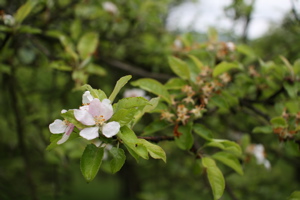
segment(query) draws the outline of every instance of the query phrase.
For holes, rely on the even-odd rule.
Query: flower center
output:
[[[95,122],[97,126],[102,126],[106,120],[105,120],[103,115],[99,115],[101,116],[96,116],[95,118]]]
[[[64,120],[63,122],[67,127],[70,123],[70,122],[66,120]]]

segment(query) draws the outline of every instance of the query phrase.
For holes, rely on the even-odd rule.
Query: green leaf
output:
[[[236,63],[231,63],[224,61],[222,62],[215,67],[213,71],[213,77],[216,77],[222,74],[223,73],[228,71],[232,69],[240,69],[240,66]]]
[[[284,82],[283,84],[284,88],[287,92],[291,99],[292,98],[296,98],[298,95],[297,96],[298,92],[298,85],[296,84],[291,84],[287,82]]]
[[[82,174],[86,180],[87,182],[91,182],[95,177],[101,165],[104,152],[104,148],[99,148],[94,145],[94,144],[91,144],[87,145],[84,151],[80,161],[80,167]]]
[[[180,78],[173,78],[169,79],[167,83],[164,85],[166,89],[170,90],[171,89],[175,90],[176,89],[182,89],[183,86],[187,85],[186,81]]]
[[[146,140],[142,139],[139,139],[139,140],[146,148],[152,158],[157,159],[162,159],[165,163],[166,161],[166,154],[164,150],[159,146],[151,143]]]
[[[256,56],[255,52],[250,47],[246,45],[237,45],[236,47],[237,51],[251,58],[255,58]]]
[[[90,74],[94,74],[100,76],[105,76],[107,73],[107,71],[102,67],[96,64],[92,63],[91,63],[85,68],[86,72],[88,72]]]
[[[215,147],[222,149],[222,150],[231,152],[237,155],[241,155],[242,154],[241,147],[236,143],[232,141],[226,140],[217,139],[213,139],[208,143],[207,142],[206,146]]]
[[[109,151],[113,158],[110,162],[111,172],[114,173],[118,172],[121,169],[125,162],[126,158],[125,154],[123,149],[114,147],[112,147],[110,151]]]
[[[170,104],[171,104],[171,98],[166,88],[159,82],[153,79],[147,78],[144,78],[140,79],[131,83],[133,86],[137,86],[147,91],[157,95],[161,97],[163,99]]]
[[[19,32],[22,33],[34,34],[38,34],[42,33],[42,30],[37,28],[32,27],[27,25],[23,25],[19,27]]]
[[[202,162],[203,166],[207,169],[207,176],[213,192],[214,200],[217,200],[221,198],[223,194],[225,187],[225,180],[223,175],[219,168],[217,166],[214,160],[210,158],[206,157],[204,157],[202,158]]]
[[[110,120],[111,121],[115,121],[119,122],[121,126],[127,125],[129,123],[133,120],[135,119],[135,115],[139,110],[135,108],[129,108],[125,109],[120,109],[116,112],[115,112]]]
[[[210,130],[203,125],[199,124],[194,124],[193,128],[194,132],[206,140],[211,141],[213,137],[211,130]]]
[[[287,123],[285,119],[282,117],[275,117],[270,120],[271,124],[277,128],[278,127],[287,127]]]
[[[119,101],[119,102],[114,104],[114,114],[111,119],[111,121],[117,121],[119,122],[121,126],[125,125],[136,119],[136,114],[138,114],[145,106],[151,104],[145,98],[141,97],[130,97],[128,98],[124,98]]]
[[[199,73],[200,73],[202,68],[203,68],[204,65],[203,64],[198,58],[192,55],[188,55],[188,57],[192,60],[199,70],[198,74]]]
[[[168,57],[168,61],[171,68],[174,73],[181,78],[185,80],[188,80],[190,77],[190,73],[188,65],[183,61],[175,57],[170,57],[172,56]]]
[[[138,139],[138,143],[139,142],[136,146],[135,151],[138,155],[144,159],[148,160],[149,158],[148,151],[146,147],[140,142],[140,139]]]
[[[252,131],[252,133],[260,133],[269,134],[273,133],[273,130],[271,126],[257,126],[259,127],[255,127]]]
[[[193,146],[194,140],[191,130],[192,130],[192,124],[188,124],[184,126],[179,126],[178,130],[177,130],[181,135],[179,137],[175,137],[175,142],[178,147],[184,150],[189,150]]]
[[[118,134],[117,135],[122,141],[123,142],[130,153],[137,161],[139,157],[145,158],[145,148],[141,147],[137,148],[139,145],[139,141],[137,137],[133,131],[129,128],[126,126],[122,126]]]
[[[80,39],[77,45],[77,49],[81,58],[84,60],[85,59],[88,57],[90,57],[95,51],[98,45],[99,40],[98,39],[99,35],[95,32],[88,32],[90,33],[85,33]]]
[[[237,157],[230,153],[226,152],[218,152],[213,155],[212,158],[219,161],[236,171],[238,174],[243,175],[243,170],[241,165]]]
[[[36,5],[38,2],[35,0],[29,0],[19,8],[16,12],[14,16],[16,23],[21,24],[26,17],[30,14],[32,10]]]
[[[295,191],[289,196],[288,200],[300,200],[300,191]]]
[[[76,52],[75,53],[75,49],[74,45],[69,37],[59,31],[51,30],[53,31],[48,31],[47,30],[46,35],[52,37],[59,39],[67,54],[71,57],[77,62],[78,60],[78,56]]]
[[[118,112],[121,109],[125,109],[134,108],[138,109],[143,108],[147,105],[151,105],[148,100],[142,97],[127,97],[129,98],[124,98],[120,100],[116,103],[115,103],[113,107],[114,107],[114,112]]]
[[[71,38],[76,41],[78,40],[76,39],[78,39],[80,35],[82,30],[83,30],[82,28],[82,24],[81,20],[77,19],[75,19],[70,26],[70,28]]]
[[[97,98],[102,101],[103,99],[107,99],[107,96],[106,95],[102,90],[98,89],[93,89],[90,85],[86,84],[81,87],[81,88],[89,91],[94,98]]]
[[[172,125],[170,124],[172,123],[169,123],[163,120],[158,120],[151,122],[149,125],[144,128],[143,135],[148,135],[164,129]]]
[[[112,103],[113,102],[115,98],[121,89],[132,77],[131,75],[126,75],[128,76],[125,76],[119,79],[116,84],[113,91],[110,96],[109,99]]]
[[[138,112],[137,113],[135,116],[135,117],[133,125],[135,125],[138,121],[145,113],[153,111],[157,106],[159,102],[160,98],[161,97],[155,97],[157,98],[153,98],[149,101],[149,105],[147,105],[143,108],[144,109]]]
[[[60,60],[61,61],[54,61],[50,63],[50,67],[61,71],[72,71],[72,67],[68,66],[64,61]]]
[[[222,96],[218,94],[217,94],[213,96],[212,96],[210,100],[210,101],[216,105],[220,108],[228,108],[228,105],[226,101],[223,96]]]
[[[300,71],[300,59],[297,59],[294,63],[293,68],[294,74],[298,75],[299,77]]]

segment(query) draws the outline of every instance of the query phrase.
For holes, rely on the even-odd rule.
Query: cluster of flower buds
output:
[[[196,84],[199,89],[199,92],[201,103],[205,105],[208,104],[210,98],[215,94],[219,94],[221,91],[221,89],[231,81],[231,77],[228,73],[224,73],[220,75],[217,79],[213,79],[212,76],[212,69],[209,67],[207,66],[202,69],[201,73],[197,76],[195,84]]]
[[[189,119],[192,120],[202,117],[203,112],[205,112],[205,108],[209,101],[212,96],[220,94],[223,87],[227,85],[231,80],[230,74],[226,73],[222,73],[219,77],[213,78],[212,74],[212,70],[209,66],[204,66],[201,71],[196,78],[195,82],[190,85],[184,85],[181,89],[181,93],[176,95],[174,94],[172,97],[172,106],[173,106],[170,110],[166,110],[161,113],[161,118],[169,122],[176,124],[181,123],[184,125],[188,122]]]
[[[50,132],[54,134],[59,134],[64,133],[61,139],[56,144],[61,144],[65,142],[69,138],[75,127],[80,130],[79,135],[88,140],[98,139],[100,133],[106,137],[111,138],[119,132],[120,126],[119,122],[114,121],[108,122],[108,120],[112,117],[113,113],[113,108],[109,99],[103,99],[101,102],[98,98],[94,98],[88,90],[83,94],[82,101],[83,105],[78,108],[80,109],[74,109],[67,111],[63,109],[62,113],[71,112],[74,116],[74,117],[81,125],[80,127],[76,127],[76,125],[72,123],[65,119],[63,120],[57,119],[49,125]]]
[[[295,138],[296,134],[298,134],[300,131],[300,112],[299,112],[296,114],[290,114],[285,111],[287,110],[284,110],[282,114],[282,118],[285,120],[286,124],[285,126],[273,127],[273,132],[279,136],[280,141],[290,140]]]
[[[236,48],[234,43],[232,42],[209,42],[207,45],[207,50],[215,52],[217,59],[222,60],[233,60],[235,59],[235,55],[234,53]]]

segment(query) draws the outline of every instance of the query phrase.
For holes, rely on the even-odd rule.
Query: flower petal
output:
[[[120,124],[118,122],[112,121],[114,122],[110,122],[106,124],[105,123],[102,129],[102,131],[103,135],[107,137],[107,138],[111,138],[112,137],[118,133],[120,129]]]
[[[101,103],[99,99],[95,98],[96,99],[93,99],[90,103],[88,111],[93,117],[100,116],[101,110],[102,108]]]
[[[85,125],[95,125],[95,121],[93,117],[88,111],[79,109],[79,110],[77,109],[75,110],[74,111],[74,115],[76,119],[80,122]]]
[[[103,115],[105,120],[106,120],[106,121],[110,119],[113,114],[113,108],[109,99],[103,99],[101,103],[101,115]]]
[[[85,128],[82,130],[81,130],[79,134],[80,134],[80,136],[88,140],[91,140],[97,138],[99,135],[98,130],[99,132],[99,127],[88,127],[90,128]]]
[[[73,131],[74,127],[74,124],[70,123],[67,127],[65,131],[65,133],[62,137],[57,143],[57,144],[61,144],[67,141]]]
[[[91,102],[94,98],[90,93],[90,91],[86,91],[83,95],[82,98],[82,102],[83,104],[87,104]]]
[[[56,119],[54,122],[49,125],[50,132],[54,134],[64,133],[67,127],[68,126],[64,123],[65,122],[59,119]]]
[[[64,133],[62,137],[57,143],[57,144],[61,144],[67,141],[70,135],[65,134]]]

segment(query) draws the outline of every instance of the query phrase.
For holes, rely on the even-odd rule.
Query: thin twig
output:
[[[255,113],[264,118],[265,120],[270,121],[270,117],[266,114],[253,106],[251,103],[244,99],[241,99],[240,101],[240,105],[248,108],[254,112]]]
[[[233,192],[231,188],[226,181],[226,185],[225,189],[227,193],[228,193],[232,200],[238,200],[238,199],[234,193]]]
[[[125,71],[127,71],[131,73],[132,74],[139,75],[139,76],[151,78],[163,80],[167,80],[173,77],[172,75],[166,74],[151,72],[144,70],[136,66],[131,65],[120,61],[107,59],[102,59],[104,62],[112,66],[113,67],[121,69]]]
[[[17,135],[18,139],[18,143],[25,166],[25,171],[29,189],[30,191],[32,200],[37,200],[36,189],[32,176],[31,171],[32,167],[30,166],[30,162],[27,149],[25,144],[24,137],[24,127],[21,110],[19,108],[17,94],[16,88],[15,86],[16,82],[14,74],[14,70],[12,67],[12,74],[10,80],[9,88],[11,99],[12,104],[12,108],[14,113],[16,128]]]
[[[138,136],[138,138],[147,140],[153,142],[157,143],[161,141],[172,141],[174,140],[174,136]]]

